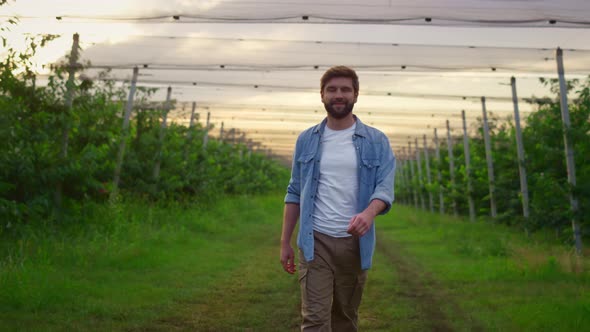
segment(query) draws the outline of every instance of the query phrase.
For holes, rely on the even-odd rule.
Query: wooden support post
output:
[[[153,177],[156,189],[158,185],[161,163],[163,146],[164,144],[165,132],[167,128],[167,116],[169,111],[171,107],[171,91],[172,91],[171,87],[168,87],[166,101],[164,106],[164,110],[163,119],[161,124],[159,142],[158,148],[156,156],[156,162],[154,168]]]
[[[415,138],[416,156],[417,167],[418,173],[418,187],[419,193],[421,206],[422,210],[426,210],[425,204],[424,193],[424,187],[423,183],[421,159],[420,151],[417,138]]]
[[[486,104],[485,97],[481,97],[482,108],[483,122],[483,131],[487,165],[488,179],[489,188],[490,204],[490,211],[491,217],[495,219],[497,215],[496,203],[495,198],[495,180],[494,173],[493,160],[491,146],[491,140],[489,130],[489,126],[487,116]]]
[[[440,214],[444,214],[444,201],[442,181],[442,175],[441,168],[442,162],[440,153],[440,149],[437,131],[437,128],[434,128],[434,133],[435,149],[436,147],[435,154],[437,162],[437,178],[438,182],[439,204],[439,210]]]
[[[405,155],[405,148],[401,148],[401,157],[400,155],[401,169],[402,173],[401,174],[403,178],[403,188],[402,193],[404,196],[404,203],[408,205],[408,196],[409,188],[406,174],[408,165]]]
[[[73,41],[69,59],[68,70],[68,79],[66,83],[65,104],[64,112],[61,113],[60,117],[62,129],[61,150],[60,156],[63,164],[67,163],[69,139],[69,128],[70,114],[73,103],[73,99],[75,90],[75,73],[78,68],[79,48],[79,34],[75,33],[73,36]],[[57,183],[54,199],[56,206],[61,210],[63,197],[63,180],[59,179]]]
[[[516,86],[516,81],[514,77],[511,77],[512,96],[513,100],[516,137],[520,181],[521,193],[522,197],[523,215],[525,219],[529,219],[529,201],[528,184],[526,172],[525,156],[524,151],[521,125],[520,124],[520,119]]]
[[[208,140],[210,125],[210,112],[207,112],[207,116],[205,128],[204,132],[203,143],[203,147],[205,150],[208,144]],[[223,126],[222,129],[223,131]]]
[[[187,132],[187,139],[186,146],[184,150],[184,161],[188,160],[188,156],[192,143],[192,133],[194,125],[195,119],[196,102],[192,102],[192,106],[190,118],[189,125]],[[198,114],[196,114],[197,118],[197,122],[198,120]]]
[[[403,171],[405,187],[405,201],[406,205],[410,206],[412,202],[412,190],[411,186],[410,169],[409,170],[410,165],[406,155],[404,153],[404,164]]]
[[[470,154],[469,141],[465,116],[465,112],[463,109],[462,113],[463,129],[464,148],[464,152],[466,171],[467,193],[468,198],[469,210],[470,221],[475,222],[475,210],[473,198],[473,189],[471,171],[470,158]]]
[[[432,184],[432,181],[430,167],[430,161],[427,144],[426,139],[426,135],[423,135],[423,144],[425,161],[427,178],[427,188],[429,200],[429,204],[430,212],[433,213],[434,211],[434,206],[433,197],[432,193],[430,189]]]
[[[458,216],[458,211],[456,199],[455,197],[456,193],[455,170],[454,164],[453,145],[453,141],[451,135],[449,120],[446,120],[447,132],[447,143],[449,163],[449,167],[451,187],[450,189],[452,200],[453,212],[454,216]]]
[[[557,68],[559,78],[561,111],[563,126],[563,131],[565,152],[567,171],[568,181],[570,189],[570,202],[572,214],[572,226],[576,252],[580,257],[582,254],[582,243],[581,228],[578,221],[578,200],[574,192],[576,185],[576,173],[574,157],[573,143],[571,140],[571,127],[568,104],[567,93],[568,92],[564,73],[563,56],[563,52],[561,48],[557,48],[556,53]]]
[[[398,178],[396,183],[397,187],[396,196],[399,197],[402,204],[407,204],[407,183],[405,175],[406,162],[401,155],[396,158],[396,163],[398,163],[396,168],[398,173]]]
[[[192,105],[191,114],[189,124],[189,129],[192,129],[194,125],[195,117],[196,103],[197,102],[193,102]],[[190,132],[189,130],[189,134],[190,136]]]
[[[414,200],[414,206],[417,210],[418,206],[418,192],[415,183],[417,183],[415,174],[414,169],[414,165],[412,157],[411,148],[411,142],[408,142],[408,159],[410,163],[410,175],[411,179],[412,189]]]
[[[116,163],[114,176],[113,181],[113,186],[109,198],[111,202],[114,202],[118,193],[118,187],[120,179],[120,175],[125,153],[125,149],[126,147],[129,134],[129,125],[131,113],[133,108],[134,98],[136,91],[136,87],[138,75],[138,67],[134,67],[133,72],[130,89],[127,102],[125,108],[123,123]]]
[[[396,194],[396,201],[400,202],[402,205],[404,201],[404,195],[402,194],[405,190],[404,176],[403,169],[404,165],[404,161],[398,157],[396,160],[397,166],[395,170],[395,179],[394,186]]]

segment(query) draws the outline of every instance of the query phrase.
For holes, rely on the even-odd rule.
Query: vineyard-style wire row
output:
[[[77,63],[79,47],[74,43],[68,64],[51,75],[47,86],[37,86],[36,77],[30,69],[30,60],[35,48],[48,41],[34,38],[30,40],[31,49],[24,54],[12,53],[0,63],[0,121],[7,125],[0,127],[0,139],[3,143],[0,148],[0,234],[15,229],[15,225],[42,220],[46,222],[63,222],[76,217],[76,212],[84,202],[118,200],[125,196],[134,196],[149,200],[166,200],[211,202],[222,194],[258,193],[282,187],[289,171],[238,136],[235,129],[226,129],[227,134],[215,139],[208,134],[213,127],[195,122],[194,107],[189,127],[166,122],[167,115],[175,102],[169,98],[165,104],[157,103],[147,107],[154,90],[133,86],[130,90],[118,88],[113,81],[88,82],[75,79],[75,72],[81,68]],[[139,108],[133,108],[133,99]],[[118,195],[120,189],[125,195]]]
[[[195,120],[194,102],[188,127],[169,122],[168,115],[175,108],[169,87],[165,103],[148,103],[154,89],[137,87],[137,66],[128,92],[116,89],[113,81],[97,79],[77,82],[74,74],[82,68],[78,63],[78,40],[75,36],[69,65],[54,68],[56,74],[49,77],[47,87],[36,87],[36,78],[30,69],[30,54],[20,57],[13,53],[3,62],[2,103],[11,110],[3,113],[5,123],[16,123],[15,127],[4,131],[1,138],[9,142],[2,159],[5,178],[1,180],[0,212],[21,221],[37,215],[51,215],[54,205],[63,208],[62,195],[70,199],[117,199],[118,188],[149,197],[211,197],[200,193],[253,192],[281,186],[276,179],[285,173],[278,165],[252,153],[254,142],[246,139],[244,130],[220,127],[217,141],[209,141],[211,127],[208,114],[204,127]],[[400,153],[397,184],[398,201],[426,209],[469,215],[471,220],[485,216],[501,222],[522,225],[527,232],[546,227],[553,227],[559,233],[574,239],[577,252],[581,252],[582,225],[588,221],[588,167],[586,162],[588,135],[588,82],[566,87],[561,67],[560,90],[555,82],[548,82],[561,101],[531,98],[540,108],[528,116],[522,142],[518,143],[520,125],[518,115],[514,125],[494,118],[488,123],[485,98],[482,98],[483,115],[476,129],[477,135],[470,137],[463,112],[463,140],[454,138],[447,120],[447,139],[440,144],[435,130],[436,151],[430,151],[426,137],[416,138],[408,144],[408,150]],[[565,90],[580,89],[572,105],[572,124],[559,116],[567,102]],[[255,84],[254,88],[299,89],[295,87]],[[446,96],[435,94],[417,94],[413,97],[439,99]],[[18,65],[25,68],[24,75],[15,75]],[[248,85],[231,82],[230,86],[243,87]],[[115,130],[116,122],[123,122],[123,127]],[[373,90],[376,95],[393,93]],[[166,83],[166,80],[152,80],[152,83]],[[124,115],[120,112],[127,97]],[[570,223],[573,236],[566,230]],[[380,67],[362,67],[379,71]],[[426,64],[425,69],[437,68]],[[544,62],[554,60],[545,56]],[[491,66],[492,71],[502,67]]]
[[[469,129],[463,116],[463,128],[451,128],[447,120],[446,134],[434,128],[433,148],[426,136],[408,142],[408,147],[398,152],[398,166],[396,178],[396,199],[401,203],[432,212],[469,216],[470,220],[482,219],[522,227],[527,233],[544,228],[553,228],[558,236],[574,242],[577,253],[581,253],[583,235],[588,233],[587,224],[590,219],[590,145],[590,79],[583,82],[567,82],[567,89],[576,91],[576,101],[568,103],[572,125],[566,126],[562,118],[562,103],[559,82],[546,81],[558,98],[538,105],[538,109],[527,117],[527,124],[522,130],[522,139],[518,138],[521,129],[518,108],[515,106],[515,116],[504,119],[492,115],[489,119],[484,105],[482,115]]]

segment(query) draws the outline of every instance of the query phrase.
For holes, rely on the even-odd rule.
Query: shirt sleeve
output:
[[[376,177],[376,186],[374,191],[369,200],[369,202],[375,199],[378,199],[382,201],[386,204],[386,208],[379,214],[382,215],[386,214],[391,208],[394,198],[394,176],[396,164],[396,160],[387,138],[383,133],[382,138],[382,143],[381,145],[383,149],[380,154],[380,164],[377,170]]]
[[[287,192],[284,201],[286,203],[291,203],[300,204],[301,181],[300,176],[300,166],[298,160],[297,162],[298,156],[298,150],[299,140],[298,138],[295,148],[292,159],[292,164],[291,177],[287,188]]]

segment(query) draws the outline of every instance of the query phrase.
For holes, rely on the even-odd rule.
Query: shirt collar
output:
[[[355,118],[356,123],[355,134],[353,134],[357,136],[366,137],[367,135],[367,126],[363,124],[361,120],[355,115],[353,114],[354,119]],[[327,118],[328,117],[324,118],[322,122],[316,125],[313,129],[313,133],[318,134],[323,134],[325,127],[327,123]]]

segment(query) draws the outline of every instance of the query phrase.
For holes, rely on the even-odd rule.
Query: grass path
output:
[[[456,300],[451,297],[443,284],[436,280],[432,274],[426,271],[411,257],[407,253],[401,246],[391,241],[380,238],[377,245],[378,252],[386,256],[388,264],[395,266],[399,278],[398,281],[402,289],[396,293],[398,298],[405,298],[412,302],[416,305],[416,311],[414,317],[419,321],[423,323],[424,330],[446,332],[455,330],[454,326],[457,321],[462,321],[468,331],[484,331],[485,329],[472,316],[461,309]],[[444,308],[450,308],[450,314],[445,312]]]
[[[297,331],[299,322],[298,313],[299,300],[298,295],[298,286],[295,278],[289,278],[279,267],[277,251],[276,227],[267,224],[268,227],[255,236],[247,237],[243,240],[238,240],[241,250],[234,251],[239,261],[234,267],[211,284],[204,296],[179,302],[173,309],[173,313],[167,313],[133,331],[280,331]],[[245,247],[243,241],[247,242]]]
[[[546,265],[532,266],[517,266],[518,256],[510,252],[527,243],[517,241],[511,246],[504,237],[520,237],[507,229],[500,229],[486,224],[472,225],[451,219],[417,224],[419,217],[434,218],[397,206],[392,215],[379,220],[379,236],[374,268],[370,273],[360,315],[360,330],[366,331],[553,331],[558,326],[571,326],[573,331],[585,331],[584,295],[573,296],[579,300],[578,309],[569,314],[572,320],[554,315],[554,311],[546,311],[550,316],[531,324],[530,320],[542,318],[544,311],[530,313],[525,307],[545,302],[547,308],[552,308],[580,289],[587,290],[589,285],[584,276],[576,277],[557,267],[551,271],[546,271]],[[173,326],[179,330],[222,331],[298,331],[299,291],[295,279],[281,272],[277,259],[278,250],[276,238],[280,227],[271,224],[264,238],[256,240],[255,250],[243,254],[247,263],[240,265],[231,275],[215,284],[207,300],[185,307],[182,314],[165,318],[159,324],[146,327],[146,331],[168,331]],[[560,296],[538,294],[531,296],[527,283],[540,283],[554,292],[562,289],[564,293]],[[453,241],[452,236],[463,237],[465,228],[475,234],[468,250],[459,242]],[[526,318],[510,314],[489,303],[515,301],[511,306]],[[450,255],[448,260],[429,267],[431,260],[442,253]],[[572,282],[568,285],[553,285],[552,278],[564,276]],[[421,256],[421,251],[431,246],[437,247],[440,254]],[[463,280],[468,276],[473,277],[473,268],[482,274],[474,280]],[[464,275],[455,270],[456,265],[465,264]],[[548,248],[536,248],[537,254],[548,254]],[[487,241],[478,242],[477,237],[487,236]],[[473,293],[474,288],[480,288],[480,294]],[[494,289],[494,285],[504,285],[504,288]],[[280,222],[280,214],[276,211],[276,220]],[[437,269],[448,264],[449,269]],[[506,288],[507,280],[513,284]],[[469,298],[475,294],[480,298]],[[576,306],[575,298],[571,305]],[[443,226],[450,227],[441,231]]]
[[[270,196],[228,198],[205,210],[190,210],[129,205],[94,218],[109,220],[93,232],[71,232],[62,238],[56,235],[21,240],[17,243],[5,243],[0,268],[0,331],[297,331],[299,324],[299,289],[296,277],[283,272],[277,259],[282,215],[282,196]],[[360,310],[360,331],[590,331],[590,281],[587,264],[574,264],[563,247],[525,239],[513,230],[481,222],[473,223],[418,212],[397,205],[390,214],[377,220],[378,244],[373,268],[370,272]],[[18,254],[8,248],[19,247]]]
[[[429,214],[397,205],[389,216],[377,221],[379,238],[378,251],[387,256],[389,263],[395,265],[399,280],[405,290],[398,296],[408,298],[417,305],[415,313],[426,325],[425,331],[590,331],[590,263],[576,259],[568,249],[541,233],[530,239],[525,239],[522,233],[504,226],[481,221],[472,223],[447,216]]]

